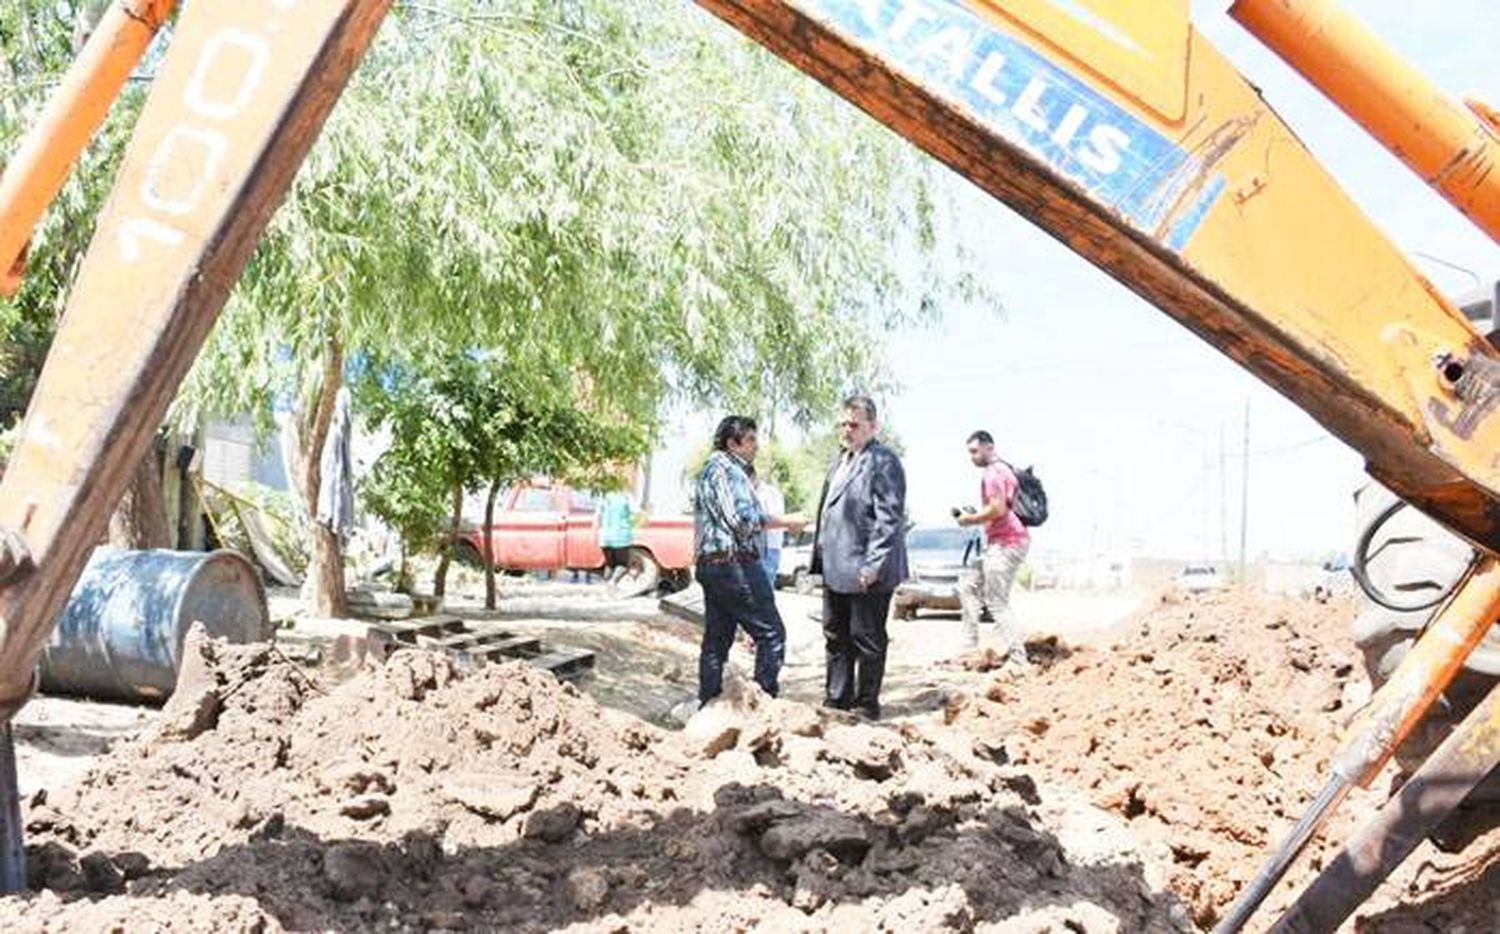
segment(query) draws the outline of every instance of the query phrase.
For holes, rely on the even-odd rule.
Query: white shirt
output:
[[[756,493],[763,510],[769,517],[779,517],[785,513],[785,499],[780,490],[768,482],[761,481],[756,489]],[[785,530],[781,528],[768,528],[765,532],[767,550],[780,550],[783,546],[785,535]]]

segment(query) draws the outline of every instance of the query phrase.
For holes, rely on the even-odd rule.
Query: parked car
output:
[[[952,526],[914,526],[906,535],[910,575],[896,590],[893,600],[894,613],[897,619],[913,619],[919,609],[938,609],[953,610],[959,608],[958,585],[960,574],[969,563],[978,559],[982,552],[982,544],[977,530]]]
[[[505,493],[488,532],[492,549],[492,563],[496,569],[519,571],[599,570],[605,561],[597,540],[596,497],[592,493],[542,479],[516,485]],[[630,570],[642,590],[655,586],[662,578],[687,584],[693,559],[693,517],[685,516],[647,516],[638,521],[629,557]],[[485,531],[477,528],[460,533],[457,549],[459,560],[481,566]]]
[[[799,593],[812,593],[820,583],[819,579],[810,573],[813,548],[813,534],[810,529],[800,532],[788,532],[783,543],[776,582],[778,587],[794,589]]]
[[[1225,587],[1225,580],[1216,567],[1204,564],[1192,564],[1186,566],[1178,575],[1175,581],[1177,587],[1188,593],[1202,593],[1220,590]]]
[[[1314,586],[1312,596],[1317,602],[1324,603],[1335,597],[1354,594],[1356,587],[1348,560],[1342,554],[1323,563],[1318,581]]]

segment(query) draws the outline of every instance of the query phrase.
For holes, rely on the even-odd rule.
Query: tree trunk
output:
[[[161,475],[158,466],[154,444],[146,452],[138,463],[129,486],[116,507],[109,524],[108,541],[113,546],[133,550],[168,548],[174,544],[168,524]]]
[[[440,559],[434,575],[433,593],[436,597],[445,597],[446,585],[446,577],[451,560],[451,556],[461,530],[463,498],[463,484],[455,484],[453,491],[453,508],[449,534],[442,550]]]
[[[178,547],[188,550],[204,550],[206,543],[206,531],[204,517],[204,507],[198,486],[191,481],[192,467],[191,462],[185,467],[177,468],[183,471],[179,490],[178,523],[176,531]],[[203,452],[206,447],[206,431],[201,422],[195,429],[191,439],[192,446],[196,452]]]
[[[308,592],[310,597],[309,610],[312,616],[327,618],[343,618],[348,616],[347,595],[345,590],[344,567],[341,545],[335,532],[322,524],[313,522],[312,552],[308,569]]]
[[[500,479],[493,479],[488,490],[482,534],[482,556],[484,567],[486,591],[485,608],[493,611],[497,606],[497,598],[492,536],[491,532],[494,522],[494,509],[496,500],[501,487]]]
[[[184,472],[179,465],[178,452],[180,448],[178,435],[170,432],[165,437],[165,441],[161,469],[161,491],[163,499],[163,505],[170,548],[182,548],[180,530],[182,522],[181,508],[183,500]]]
[[[396,586],[395,591],[410,595],[413,590],[413,583],[410,565],[408,548],[403,537],[400,542],[400,555]]]
[[[330,337],[326,341],[320,385],[304,397],[305,418],[299,420],[303,428],[298,456],[301,461],[301,490],[310,530],[311,554],[303,592],[311,615],[338,619],[348,615],[342,549],[337,534],[316,520],[321,479],[321,455],[333,417],[337,393],[342,384],[343,348],[338,339]]]

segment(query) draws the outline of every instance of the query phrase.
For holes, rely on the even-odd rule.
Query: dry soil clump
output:
[[[1184,908],[1148,880],[1129,849],[1070,849],[1039,815],[1035,782],[982,743],[973,751],[937,744],[915,729],[855,723],[738,688],[675,735],[607,710],[529,666],[505,663],[461,675],[440,655],[406,651],[326,693],[267,646],[229,647],[193,635],[181,685],[155,729],[102,758],[78,785],[38,796],[28,806],[29,859],[37,894],[0,900],[0,924],[7,930],[144,929],[195,931],[511,929],[804,930],[1170,931],[1186,926]]]
[[[947,714],[956,726],[1007,751],[1013,761],[1046,782],[1083,789],[1094,803],[1128,820],[1136,839],[1158,844],[1172,855],[1171,887],[1191,905],[1195,922],[1210,927],[1285,835],[1330,774],[1329,759],[1339,750],[1339,728],[1367,697],[1368,688],[1347,628],[1356,610],[1351,600],[1326,604],[1256,593],[1164,598],[1123,626],[1113,644],[1097,647],[1043,646],[1043,670],[1028,678],[998,678],[983,696],[956,701]],[[1423,882],[1397,878],[1364,910],[1360,930],[1453,930],[1451,906],[1391,915],[1388,929],[1378,917],[1395,899],[1421,901],[1459,878],[1493,881],[1500,868],[1500,848],[1493,839]],[[1274,918],[1362,819],[1383,800],[1384,786],[1355,792],[1262,910],[1258,923]],[[1493,895],[1475,900],[1483,909],[1469,921],[1492,924],[1500,907]],[[1434,926],[1415,926],[1414,915],[1433,919]]]

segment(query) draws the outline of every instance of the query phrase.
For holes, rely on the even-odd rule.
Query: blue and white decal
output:
[[[1216,204],[1227,188],[1227,182],[1223,175],[1216,175],[1198,195],[1190,207],[1186,210],[1173,222],[1166,239],[1166,245],[1175,252],[1181,252],[1200,225],[1210,209]]]
[[[1199,165],[1174,142],[1033,49],[952,0],[792,0],[799,7],[956,106],[1006,140],[1021,147],[1149,233],[1157,229],[1197,173]],[[1185,217],[1174,219],[1170,233],[1175,249],[1182,249],[1216,198],[1201,202]]]

